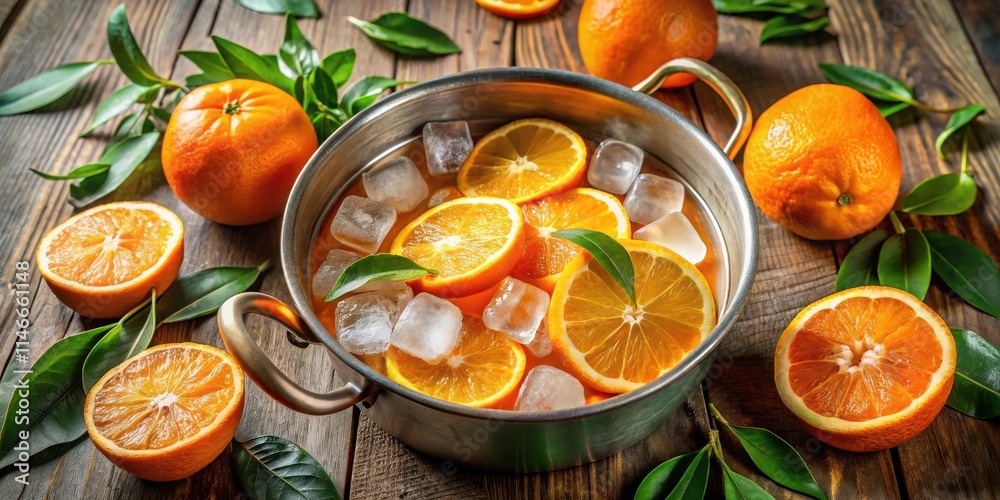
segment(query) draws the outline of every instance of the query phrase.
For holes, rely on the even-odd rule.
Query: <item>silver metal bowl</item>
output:
[[[281,235],[281,263],[295,308],[263,294],[247,293],[234,297],[221,308],[217,319],[224,343],[251,379],[280,403],[307,414],[331,414],[360,403],[362,411],[385,431],[420,452],[460,465],[497,471],[526,472],[554,470],[588,463],[620,451],[650,434],[680,405],[708,372],[716,350],[746,301],[757,266],[757,226],[752,201],[739,174],[727,154],[686,117],[643,92],[656,90],[667,76],[680,72],[693,73],[722,95],[738,119],[736,130],[725,149],[734,156],[750,131],[750,108],[741,92],[718,70],[696,59],[670,61],[634,90],[590,76],[557,70],[514,68],[475,70],[432,80],[393,94],[351,119],[321,146],[298,177],[285,210]],[[417,137],[426,122],[466,120],[474,125],[497,124],[528,117],[545,117],[566,124],[593,140],[610,137],[634,143],[666,165],[692,189],[697,201],[712,217],[709,225],[722,268],[716,284],[719,323],[702,343],[675,367],[641,388],[596,404],[566,410],[523,412],[471,408],[436,399],[399,385],[363,363],[340,346],[311,309],[309,296],[310,248],[332,202],[360,173],[382,156]],[[281,322],[290,330],[289,341],[326,346],[344,385],[330,393],[316,393],[301,387],[274,366],[248,334],[242,317],[248,313],[262,314]]]

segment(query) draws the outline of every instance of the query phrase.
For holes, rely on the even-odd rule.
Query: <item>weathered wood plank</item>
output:
[[[764,427],[775,432],[801,451],[823,489],[845,499],[866,496],[877,498],[896,497],[890,453],[858,455],[846,453],[824,445],[802,430],[780,401],[773,380],[773,356],[778,337],[794,316],[809,303],[834,292],[836,267],[828,244],[808,241],[785,230],[758,211],[760,254],[757,275],[749,300],[738,322],[721,347],[718,361],[707,379],[707,398],[734,424]],[[711,62],[739,85],[750,101],[755,117],[780,98],[801,87],[824,80],[816,68],[818,62],[839,62],[839,55],[832,37],[822,34],[783,44],[759,45],[758,38],[762,23],[753,19],[719,15],[719,46]],[[723,102],[708,89],[699,85],[694,91],[708,131],[719,142],[724,141],[732,131],[732,119]],[[723,431],[727,462],[738,472],[752,478],[775,495],[786,495],[787,491],[777,486],[759,473],[735,439]]]
[[[113,67],[105,66],[67,97],[44,111],[0,119],[0,147],[4,152],[1,165],[6,177],[0,195],[5,202],[0,209],[0,256],[5,279],[12,279],[14,266],[18,260],[30,261],[32,269],[31,343],[29,357],[34,360],[50,345],[68,332],[75,333],[100,322],[82,322],[56,300],[34,271],[34,250],[42,235],[73,212],[66,202],[67,184],[42,180],[27,171],[28,166],[46,171],[65,172],[78,165],[94,161],[100,154],[102,142],[95,138],[78,140],[77,136],[87,125],[99,101],[127,80]],[[113,2],[71,2],[64,0],[39,0],[30,2],[22,8],[0,46],[0,88],[6,88],[37,73],[66,62],[109,58],[103,24],[115,6]],[[31,485],[22,490],[9,473],[0,479],[0,491],[4,497],[40,497],[53,486],[56,473],[81,476],[87,462],[76,462],[88,456],[88,443],[76,447],[68,457],[32,468]],[[188,0],[166,5],[150,1],[129,3],[129,14],[154,26],[165,24],[186,28],[196,1]],[[141,27],[136,30],[152,65],[163,73],[179,45],[184,30],[156,35]],[[3,301],[0,310],[5,361],[13,347],[13,301]],[[8,370],[19,367],[17,362],[6,365]],[[61,460],[75,460],[70,464],[63,464]]]
[[[969,212],[955,217],[903,217],[903,224],[958,235],[974,243],[997,259],[1000,254],[1000,208],[993,201],[1000,191],[1000,101],[978,61],[953,7],[947,0],[902,3],[867,0],[855,2],[835,2],[833,23],[840,35],[840,48],[845,62],[877,69],[899,77],[913,86],[918,98],[935,107],[948,108],[974,103],[982,104],[988,109],[973,129],[974,137],[970,159],[973,173],[981,190],[979,200]],[[897,449],[904,491],[912,497],[986,497],[995,495],[1000,473],[993,461],[1000,438],[1000,432],[995,425],[968,417],[946,408],[925,432]],[[938,159],[934,148],[934,139],[948,120],[948,115],[914,111],[900,117],[894,124],[904,163],[903,193],[925,177],[959,170],[958,153],[953,153],[945,160]],[[976,331],[995,344],[1000,344],[1000,322],[934,287],[927,297],[927,303],[937,310],[949,325]]]
[[[953,0],[954,6],[978,55],[979,62],[989,77],[996,92],[1000,94],[1000,13],[994,4],[985,1],[969,0]]]

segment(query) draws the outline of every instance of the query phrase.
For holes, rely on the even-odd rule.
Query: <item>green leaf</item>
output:
[[[259,436],[244,442],[234,440],[231,453],[237,478],[251,500],[282,499],[339,500],[339,495],[331,479],[318,461],[296,444],[275,436]]]
[[[30,456],[54,446],[73,441],[86,433],[83,417],[83,408],[86,395],[81,384],[81,369],[88,354],[96,343],[116,325],[108,325],[69,336],[53,344],[35,361],[31,368],[32,373],[26,376],[28,388],[13,387],[14,391],[9,394],[5,393],[5,412],[0,434],[0,469],[16,461],[17,451],[12,449],[20,442],[19,433],[24,430],[30,433]],[[26,391],[27,412],[22,415],[26,420],[17,421],[21,390]]]
[[[279,50],[278,57],[279,67],[282,73],[292,79],[300,75],[309,75],[320,63],[319,54],[313,46],[304,36],[298,27],[295,18],[289,13],[286,17],[286,28],[283,42]]]
[[[724,488],[726,500],[774,500],[774,497],[760,486],[750,479],[735,472],[727,464],[722,463],[724,475]]]
[[[885,231],[876,231],[863,238],[852,247],[845,257],[838,272],[836,282],[836,291],[842,291],[851,288],[879,284],[877,272],[878,258],[878,252],[888,235]]]
[[[876,105],[880,112],[883,117],[887,117],[908,108],[912,105],[910,103],[902,102],[898,102],[896,103],[880,103]]]
[[[70,187],[70,203],[74,206],[79,208],[90,204],[117,189],[151,153],[156,145],[161,134],[155,130],[110,146],[100,157],[99,162],[106,163],[112,165],[105,173],[89,177]]]
[[[80,134],[81,137],[88,135],[95,129],[115,116],[122,113],[135,104],[150,91],[155,89],[157,91],[162,87],[158,83],[152,87],[148,87],[136,84],[130,84],[115,91],[111,94],[98,106],[93,119],[90,125],[85,131]]]
[[[1000,349],[977,334],[968,330],[953,328],[951,332],[955,339],[957,350],[957,363],[954,381],[947,403],[951,407],[967,415],[981,419],[991,419],[1000,416]]]
[[[826,500],[827,497],[816,481],[805,462],[792,446],[775,434],[765,429],[753,427],[744,427],[726,424],[729,429],[735,434],[755,465],[770,479],[787,488],[820,500]]]
[[[812,12],[817,9],[803,2],[792,3],[788,2],[761,2],[750,0],[713,0],[713,4],[719,13],[728,14],[745,14],[768,13],[793,14],[803,14]]]
[[[336,108],[338,104],[337,88],[334,82],[330,76],[322,67],[315,69],[310,78],[311,87],[313,94],[318,102],[329,108]]]
[[[402,12],[388,12],[369,22],[352,17],[348,17],[349,21],[357,26],[370,38],[379,45],[404,55],[420,57],[451,54],[461,52],[460,48],[443,32],[427,23]]]
[[[911,104],[915,102],[911,89],[901,82],[890,76],[875,70],[862,67],[837,64],[819,64],[819,68],[822,73],[830,82],[850,87],[872,98],[894,102],[902,102]]]
[[[28,169],[32,172],[47,180],[57,181],[87,178],[101,174],[105,172],[110,168],[110,164],[106,163],[93,163],[79,167],[64,175],[58,175],[45,173],[34,169]]]
[[[165,125],[169,123],[171,116],[171,112],[164,108],[154,106],[149,108],[149,114],[153,117],[160,121]]]
[[[340,127],[344,122],[335,117],[325,113],[317,113],[312,116],[311,120],[319,142],[322,143]]]
[[[429,274],[437,275],[439,271],[426,268],[403,256],[383,253],[365,256],[349,265],[340,275],[326,298],[327,302],[335,300],[350,292],[376,281],[404,281],[420,277]]]
[[[617,240],[603,233],[593,230],[578,228],[571,228],[553,232],[552,236],[577,244],[586,250],[622,288],[634,305],[636,301],[634,285],[635,278],[634,267],[630,254]]]
[[[320,66],[329,74],[338,88],[342,88],[352,75],[356,60],[356,51],[352,48],[339,51],[330,54],[323,59]]]
[[[904,198],[902,204],[902,211],[910,213],[933,216],[955,215],[963,213],[974,205],[977,195],[977,185],[972,176],[964,172],[945,174],[927,178],[916,185]]]
[[[157,325],[156,318],[156,289],[152,290],[150,305],[142,308],[139,312],[127,319],[123,318],[116,327],[107,333],[93,348],[87,357],[82,368],[82,377],[83,387],[86,393],[108,372],[126,360],[138,354],[147,348],[150,344]]]
[[[249,289],[263,272],[270,264],[266,261],[257,267],[220,267],[203,270],[176,280],[163,295],[157,306],[157,314],[162,318],[161,323],[173,323],[192,319],[212,314],[228,299]]]
[[[793,15],[779,15],[767,21],[762,29],[760,36],[760,42],[763,43],[770,40],[793,37],[821,31],[829,25],[829,18],[824,16],[819,18],[814,19]]]
[[[342,98],[340,104],[341,109],[347,114],[352,116],[357,113],[373,104],[381,93],[388,89],[400,84],[413,83],[408,81],[399,81],[390,78],[378,76],[368,76],[354,83],[351,87],[347,89]]]
[[[943,233],[929,231],[924,233],[930,248],[933,272],[953,291],[971,305],[1000,320],[1000,271],[989,255],[964,239]]]
[[[634,500],[659,500],[664,498],[676,487],[684,473],[688,470],[693,461],[703,450],[697,450],[671,459],[661,464],[650,472],[643,480],[635,493]]]
[[[106,150],[111,148],[114,145],[123,142],[124,140],[154,131],[155,127],[148,121],[148,114],[145,109],[141,109],[133,113],[126,115],[116,126]]]
[[[121,71],[133,82],[143,86],[149,87],[159,83],[172,86],[177,86],[170,81],[159,76],[147,61],[134,37],[127,20],[124,4],[119,4],[112,13],[107,26],[107,38],[110,49]]]
[[[908,229],[902,234],[896,234],[887,239],[883,245],[879,255],[878,268],[878,275],[880,284],[906,291],[923,301],[929,286],[931,274],[931,261],[929,245],[923,234],[917,229]]]
[[[222,56],[218,52],[198,50],[179,50],[178,54],[185,57],[206,74],[222,76],[225,75],[230,79],[235,78]]]
[[[314,0],[237,0],[238,3],[251,10],[262,13],[269,14],[283,14],[288,13],[300,18],[319,18],[319,12]]]
[[[978,105],[970,105],[957,110],[953,113],[946,125],[945,129],[938,136],[935,143],[936,148],[940,157],[944,158],[946,154],[945,148],[952,142],[948,140],[955,136],[975,119],[979,115],[985,112],[985,106]]]
[[[664,498],[668,500],[700,500],[704,497],[707,486],[712,451],[710,445],[700,450],[680,477],[675,485]]]
[[[41,73],[10,88],[0,94],[0,116],[9,116],[36,110],[55,101],[68,93],[97,68],[101,65],[114,63],[111,61],[97,61],[95,62],[81,62],[65,64]]]
[[[292,80],[282,74],[276,63],[272,64],[265,56],[259,55],[248,49],[235,43],[217,36],[212,37],[220,54],[235,77],[256,80],[272,84],[291,95],[294,93]]]

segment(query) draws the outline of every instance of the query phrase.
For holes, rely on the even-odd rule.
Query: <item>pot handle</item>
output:
[[[706,84],[722,97],[736,118],[735,130],[723,149],[730,159],[734,158],[746,141],[750,133],[752,124],[752,111],[746,98],[736,84],[718,69],[700,60],[686,57],[671,60],[660,67],[651,75],[632,89],[647,94],[653,94],[669,76],[678,73],[690,73]]]
[[[245,328],[244,315],[251,313],[259,314],[277,321],[289,329],[288,341],[301,348],[320,343],[319,339],[307,328],[299,315],[283,302],[271,296],[254,292],[247,292],[231,297],[220,307],[217,317],[220,334],[227,349],[247,375],[272,398],[295,411],[312,415],[323,415],[335,413],[350,408],[367,397],[366,389],[349,382],[337,389],[326,393],[316,393],[302,387],[277,368],[269,358],[264,354]]]

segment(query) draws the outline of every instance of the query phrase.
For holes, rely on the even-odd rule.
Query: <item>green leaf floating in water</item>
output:
[[[882,285],[896,288],[908,292],[923,301],[930,284],[931,272],[931,263],[930,250],[927,240],[919,230],[913,229],[907,229],[904,233],[893,235],[885,241],[879,254],[878,269],[879,280]]]
[[[902,204],[902,211],[910,213],[933,216],[956,215],[964,212],[974,205],[977,195],[977,185],[972,176],[965,172],[956,172],[931,177],[920,182],[904,197]]]
[[[953,328],[951,332],[955,339],[957,351],[957,363],[954,381],[947,403],[951,407],[974,418],[991,419],[1000,416],[1000,349],[977,334],[968,330]]]
[[[349,21],[357,26],[371,39],[376,43],[386,48],[404,55],[419,57],[437,56],[461,52],[460,48],[442,31],[419,19],[410,16],[403,12],[388,12],[369,22],[352,17],[348,17]]]
[[[879,284],[877,270],[879,249],[888,237],[887,231],[876,231],[866,236],[856,243],[846,255],[837,274],[836,285],[836,291],[842,291],[851,288]]]
[[[372,282],[379,281],[404,281],[417,278],[429,274],[438,274],[437,270],[425,268],[405,257],[393,254],[376,254],[363,257],[349,265],[340,275],[326,298],[327,302],[335,300]]]
[[[569,241],[583,247],[624,290],[633,303],[636,304],[635,289],[635,275],[634,266],[629,253],[616,239],[598,231],[579,228],[571,228],[553,232],[552,236]]]
[[[279,499],[339,500],[339,495],[330,477],[316,459],[296,444],[275,436],[260,436],[244,442],[233,440],[231,453],[236,475],[245,492],[252,500]]]
[[[990,256],[975,246],[962,238],[938,232],[927,231],[924,234],[929,245],[933,272],[941,278],[949,288],[970,304],[1000,320],[1000,271]]]

